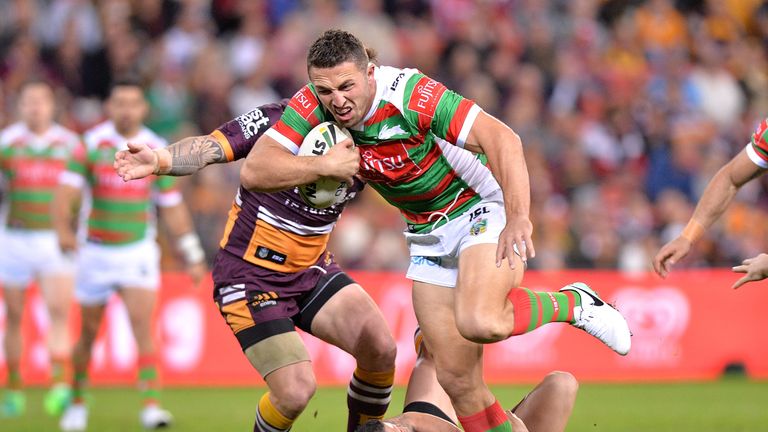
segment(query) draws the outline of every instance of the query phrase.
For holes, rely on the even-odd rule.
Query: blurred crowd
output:
[[[152,108],[147,124],[171,142],[185,136],[209,132],[223,122],[258,105],[290,96],[307,81],[305,59],[308,45],[326,28],[347,28],[378,52],[379,64],[415,67],[474,101],[512,127],[522,137],[531,179],[532,211],[537,257],[529,263],[537,269],[593,268],[646,269],[656,248],[680,233],[706,183],[727,160],[746,145],[758,121],[768,115],[768,2],[757,0],[302,0],[4,0],[0,23],[0,125],[12,123],[17,89],[28,77],[42,77],[55,84],[60,108],[59,122],[79,132],[103,119],[101,104],[112,78],[129,73],[143,78]],[[370,191],[347,209],[331,242],[339,261],[348,267],[373,270],[404,269],[408,263],[400,216]],[[768,200],[760,182],[746,185],[729,211],[681,266],[729,266],[768,248]],[[239,165],[211,167],[182,183],[209,258],[215,252],[238,181]]]

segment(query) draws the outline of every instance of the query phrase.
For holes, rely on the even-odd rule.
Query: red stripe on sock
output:
[[[532,307],[530,298],[526,289],[522,288],[512,288],[508,293],[507,297],[513,306],[514,318],[514,325],[511,335],[518,335],[526,333],[528,327],[531,319],[531,315]]]
[[[481,411],[472,415],[463,417],[459,416],[458,418],[461,424],[464,428],[465,432],[485,432],[501,425],[508,421],[508,417],[497,400],[492,405]]]
[[[156,360],[156,356],[153,352],[153,354],[140,355],[138,358],[138,368],[141,369],[147,367],[151,367],[155,366],[157,362]]]

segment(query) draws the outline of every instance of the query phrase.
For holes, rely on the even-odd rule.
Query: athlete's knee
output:
[[[437,380],[440,385],[452,399],[470,395],[474,391],[483,386],[482,377],[472,373],[468,373],[466,368],[445,368],[437,367]]]
[[[367,370],[378,371],[393,369],[395,366],[397,347],[395,342],[388,330],[381,334],[377,334],[367,339],[365,343],[360,346],[355,356],[359,367]]]
[[[456,324],[460,334],[466,339],[478,343],[488,343],[497,342],[506,339],[510,334],[509,325],[500,317],[492,315],[486,315],[478,313],[466,312],[457,311]]]
[[[269,388],[274,398],[275,405],[282,414],[290,418],[295,418],[303,411],[315,393],[317,388],[316,380],[312,374],[297,374],[285,382],[278,388]]]
[[[575,401],[579,386],[578,382],[574,376],[568,372],[556,371],[550,373],[545,377],[544,382],[545,385],[550,386],[557,395],[559,400],[572,402]]]
[[[70,304],[56,304],[48,307],[48,312],[51,322],[52,326],[67,325],[66,321],[68,320]]]

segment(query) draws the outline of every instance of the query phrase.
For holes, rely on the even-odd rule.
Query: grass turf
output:
[[[768,431],[768,381],[759,382],[742,379],[728,379],[709,383],[663,384],[586,384],[581,386],[575,410],[567,430],[573,432],[619,431],[643,431],[706,432],[710,431],[753,432]],[[172,431],[251,431],[254,408],[264,388],[173,388],[163,390],[163,400],[166,407],[174,413],[176,421]],[[140,399],[137,391],[126,388],[95,388],[91,393],[89,431],[139,431],[138,414]],[[345,388],[320,388],[292,431],[343,431],[346,423]],[[58,431],[56,419],[45,416],[42,407],[43,389],[29,389],[27,393],[27,412],[24,417],[12,419],[0,419],[0,431]],[[498,386],[493,389],[504,407],[514,406],[530,388],[529,386]],[[401,409],[404,389],[398,388],[393,398],[389,414],[396,414]]]

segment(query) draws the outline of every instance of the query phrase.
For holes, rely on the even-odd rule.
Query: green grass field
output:
[[[611,431],[674,432],[768,431],[768,382],[758,382],[741,379],[728,379],[710,383],[670,384],[590,384],[581,386],[577,403],[568,431],[577,432]],[[176,388],[163,390],[164,404],[177,416],[173,431],[251,431],[255,404],[265,389],[215,388]],[[99,388],[92,391],[90,424],[89,431],[138,431],[138,410],[140,400],[136,391],[124,388]],[[307,431],[343,431],[345,423],[345,390],[341,388],[321,388],[293,429],[298,432]],[[0,419],[0,431],[57,431],[57,421],[45,415],[41,406],[44,389],[28,390],[27,413],[22,419]],[[500,386],[493,389],[504,407],[511,407],[529,390],[528,386]],[[394,396],[390,411],[393,415],[401,408],[404,391],[400,387]]]

